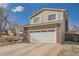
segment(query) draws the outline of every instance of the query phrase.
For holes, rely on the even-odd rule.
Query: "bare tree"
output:
[[[7,23],[8,18],[9,14],[7,10],[5,8],[1,7],[0,8],[0,38],[2,35],[2,33]]]
[[[16,34],[16,25],[17,25],[15,21],[9,22],[11,21],[7,21],[8,25],[9,23],[9,28],[11,32],[12,32],[15,37]]]
[[[73,25],[70,30],[70,32],[79,32],[79,27],[77,25]]]
[[[17,25],[15,21],[14,20],[12,24],[13,28],[13,35],[16,36],[16,25]]]

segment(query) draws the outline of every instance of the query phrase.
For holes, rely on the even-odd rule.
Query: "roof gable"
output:
[[[38,11],[32,14],[33,15],[29,17],[32,18],[33,17],[46,10],[55,11],[57,11],[62,12],[67,10],[65,9],[58,9],[48,8],[45,8],[41,9]]]

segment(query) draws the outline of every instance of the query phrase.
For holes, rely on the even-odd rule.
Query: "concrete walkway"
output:
[[[57,56],[60,51],[62,48],[63,47],[59,44],[55,44],[54,47],[53,47],[49,50],[48,51],[45,55],[48,56]]]
[[[15,44],[6,46],[0,47],[0,55],[5,56],[42,56],[45,55],[43,56],[49,55],[47,56],[51,55],[49,56],[53,55],[57,55],[57,54],[60,50],[60,46],[56,44],[52,44],[38,43],[25,43],[27,44],[23,43],[17,43],[19,44]]]

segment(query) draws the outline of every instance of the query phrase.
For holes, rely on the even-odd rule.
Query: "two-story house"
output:
[[[25,27],[24,28],[25,31],[29,33],[27,34],[28,36],[28,41],[32,42],[43,43],[60,43],[64,41],[65,39],[65,32],[68,31],[68,22],[67,11],[64,9],[58,9],[48,8],[45,8],[41,9],[33,14],[34,15],[30,16],[30,25],[29,25]]]

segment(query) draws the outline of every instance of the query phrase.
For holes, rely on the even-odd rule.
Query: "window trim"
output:
[[[53,20],[57,20],[57,14],[50,14],[48,16],[48,20],[53,21]],[[55,19],[50,19],[50,17],[51,15],[55,15]]]

